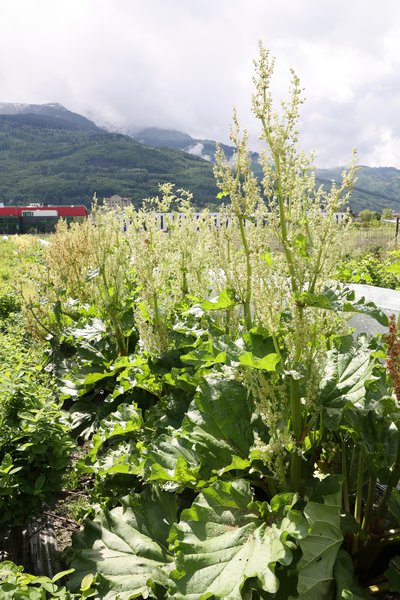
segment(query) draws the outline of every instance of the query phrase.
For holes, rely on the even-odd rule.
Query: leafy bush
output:
[[[5,292],[0,294],[0,321],[8,318],[10,314],[15,312],[19,312],[21,308],[21,301],[19,297],[14,292],[10,291]]]
[[[44,576],[35,576],[24,572],[23,567],[16,565],[10,561],[5,561],[0,563],[0,588],[2,600],[45,600],[51,598],[57,598],[60,600],[82,600],[95,596],[96,592],[92,587],[93,581],[93,577],[88,577],[80,583],[80,592],[74,594],[67,590],[65,586],[60,586],[60,580],[64,578],[71,573],[71,570],[58,573],[52,579]]]
[[[47,373],[43,372],[39,352],[26,344],[17,327],[13,334],[9,331],[1,334],[0,399],[0,483],[1,490],[0,501],[0,525],[3,529],[9,526],[22,526],[34,513],[39,511],[44,501],[50,502],[60,487],[62,474],[68,462],[72,444],[67,423],[54,399],[54,385]]]
[[[393,255],[390,252],[387,259],[381,259],[380,257],[369,254],[357,260],[347,259],[340,262],[338,266],[337,276],[341,281],[354,283],[367,284],[392,289],[400,289],[400,273]]]

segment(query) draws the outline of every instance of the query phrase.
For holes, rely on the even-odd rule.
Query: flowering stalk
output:
[[[242,253],[235,254],[241,268],[234,270],[232,279],[239,275],[234,287],[238,289],[244,311],[244,325],[248,329],[258,324],[270,334],[283,369],[284,401],[278,401],[274,393],[268,397],[271,407],[267,407],[261,396],[262,386],[259,381],[260,392],[257,396],[261,417],[270,431],[274,430],[272,423],[280,421],[274,436],[281,444],[283,457],[289,455],[289,485],[293,491],[300,491],[303,479],[303,456],[306,452],[304,440],[309,437],[316,395],[333,322],[338,315],[328,315],[311,307],[309,296],[321,294],[326,281],[335,267],[335,246],[340,231],[332,217],[349,198],[344,192],[351,187],[355,166],[343,174],[341,187],[333,185],[329,192],[316,188],[315,171],[311,159],[297,149],[299,108],[303,101],[299,80],[293,71],[289,101],[281,103],[281,112],[274,112],[270,87],[274,64],[267,51],[260,45],[260,58],[256,62],[255,93],[253,97],[253,112],[261,125],[260,139],[264,144],[260,162],[263,170],[262,194],[251,170],[246,134],[240,138],[236,112],[234,116],[231,138],[237,149],[234,170],[219,149],[217,153],[215,173],[219,187],[231,200],[231,211],[238,226],[237,243],[241,244]],[[276,456],[273,461],[266,460],[281,483],[284,479],[278,471]],[[282,417],[278,421],[270,415],[274,412]],[[263,225],[258,227],[250,222],[254,215],[254,222]]]
[[[389,316],[389,332],[385,337],[387,347],[386,356],[386,365],[391,382],[398,402],[400,402],[400,343],[398,335],[398,329],[395,314]],[[400,428],[398,434],[396,462],[391,474],[389,481],[381,501],[378,512],[381,516],[385,510],[386,503],[394,487],[398,484],[400,477]]]
[[[288,214],[290,217],[291,199],[290,194],[285,194],[283,188],[284,173],[282,171],[282,165],[288,164],[288,150],[287,141],[296,137],[296,133],[293,129],[300,101],[300,95],[299,80],[294,76],[293,81],[292,101],[290,115],[285,124],[278,125],[276,117],[273,119],[271,97],[269,91],[269,80],[273,70],[273,61],[269,62],[268,52],[260,47],[260,61],[258,65],[260,77],[258,84],[258,93],[254,100],[254,112],[262,123],[263,137],[270,149],[274,165],[275,175],[275,192],[277,200],[279,216],[279,240],[282,245],[288,271],[291,291],[295,297],[299,292],[298,277],[288,232]],[[299,490],[301,485],[302,459],[299,453],[299,444],[302,438],[303,425],[301,399],[299,380],[290,375],[290,401],[291,423],[293,434],[293,449],[290,462],[290,476],[292,489]],[[303,327],[303,308],[297,304],[295,308],[296,313],[294,321],[297,329],[294,335],[295,344],[294,357],[294,364],[300,361],[302,352],[300,340]]]
[[[241,244],[245,258],[245,288],[242,294],[242,301],[245,325],[248,331],[253,327],[252,308],[252,279],[253,275],[252,264],[252,254],[245,228],[245,219],[253,215],[260,198],[257,181],[252,171],[247,144],[247,132],[241,136],[236,112],[234,110],[233,119],[233,126],[231,127],[230,138],[236,148],[235,166],[234,174],[221,149],[217,147],[216,164],[214,171],[217,182],[223,194],[230,196],[233,215],[238,224]]]
[[[387,345],[386,364],[390,379],[398,402],[400,403],[400,342],[398,336],[398,329],[395,315],[393,313],[389,318],[389,332],[385,337],[385,341]]]

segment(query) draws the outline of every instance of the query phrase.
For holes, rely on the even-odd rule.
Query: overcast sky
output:
[[[342,165],[348,162],[353,146],[358,148],[360,165],[400,167],[400,0],[0,0],[0,102],[59,103],[94,120],[116,128],[154,126],[179,129],[197,137],[227,141],[233,106],[237,107],[241,124],[249,130],[253,148],[257,150],[257,125],[251,114],[252,66],[260,39],[276,58],[275,90],[277,99],[285,95],[289,80],[289,67],[294,68],[306,90],[301,119],[301,145],[307,150],[316,149],[318,166]]]

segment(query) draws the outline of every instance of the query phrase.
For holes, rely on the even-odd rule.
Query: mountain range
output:
[[[181,131],[151,127],[139,130],[128,128],[122,133],[110,132],[81,115],[70,111],[59,104],[20,104],[0,103],[0,201],[6,204],[32,202],[85,204],[89,207],[94,193],[101,199],[115,194],[131,198],[137,206],[145,198],[157,195],[159,183],[170,182],[193,193],[194,202],[199,207],[215,207],[217,191],[212,172],[212,162],[216,146],[216,141],[196,139]],[[358,169],[358,180],[354,188],[350,205],[355,212],[365,208],[380,211],[386,207],[400,210],[400,170],[390,167],[373,168],[364,166]],[[318,181],[324,185],[339,179],[342,168],[316,170]],[[228,158],[233,157],[234,147],[221,144]],[[252,159],[257,171],[257,154],[252,152]]]

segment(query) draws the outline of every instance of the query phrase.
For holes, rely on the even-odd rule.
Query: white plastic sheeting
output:
[[[357,300],[364,297],[367,302],[372,302],[378,306],[387,316],[394,314],[398,317],[400,313],[400,291],[393,290],[364,284],[347,284],[354,292]],[[360,314],[353,315],[348,323],[352,326],[356,328],[358,333],[363,333],[372,334],[380,332],[386,332],[387,328],[381,325],[374,319],[366,315]]]

